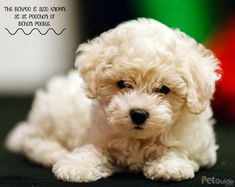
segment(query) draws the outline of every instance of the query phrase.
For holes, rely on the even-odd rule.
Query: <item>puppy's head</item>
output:
[[[108,125],[121,134],[132,137],[139,138],[145,138],[162,133],[171,125],[174,124],[180,114],[185,110],[196,115],[204,111],[213,95],[215,87],[215,82],[219,77],[216,71],[218,68],[216,59],[211,52],[184,34],[177,30],[173,30],[156,21],[148,19],[138,19],[140,20],[127,22],[118,26],[114,29],[107,32],[87,43],[83,44],[78,48],[76,62],[76,66],[85,83],[86,91],[88,97],[97,99],[103,107],[107,117]]]

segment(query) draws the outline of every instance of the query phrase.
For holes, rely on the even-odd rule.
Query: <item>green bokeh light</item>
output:
[[[196,40],[201,42],[204,41],[209,34],[212,28],[213,24],[213,6],[212,1],[204,0],[132,0],[131,2],[136,16],[141,17],[151,17],[156,19],[164,23],[169,26],[174,28],[178,28],[196,39]]]

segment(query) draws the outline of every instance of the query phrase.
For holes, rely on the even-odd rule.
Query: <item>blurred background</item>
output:
[[[235,0],[49,0],[0,0],[0,114],[0,186],[63,186],[63,185],[55,180],[50,169],[41,167],[27,161],[24,157],[7,152],[3,147],[6,135],[13,127],[18,122],[26,119],[32,104],[34,94],[36,89],[45,87],[47,81],[52,77],[56,75],[66,75],[74,66],[74,54],[78,45],[97,36],[103,32],[115,27],[119,23],[140,17],[154,18],[173,28],[178,28],[206,46],[212,50],[221,62],[221,67],[223,71],[222,79],[217,83],[217,90],[212,104],[217,124],[215,125],[216,139],[219,146],[218,153],[218,160],[215,166],[209,170],[201,170],[196,174],[195,179],[187,181],[183,183],[173,183],[179,186],[185,184],[185,186],[206,186],[200,182],[202,176],[211,176],[221,179],[230,179],[235,180],[235,157],[235,138],[234,134],[235,130],[235,16]],[[66,8],[67,11],[59,13],[55,20],[51,20],[54,29],[59,33],[63,28],[67,28],[61,35],[57,35],[50,30],[46,35],[41,35],[35,30],[29,35],[25,35],[21,30],[14,35],[10,35],[4,28],[9,28],[12,32],[15,31],[15,23],[12,17],[12,13],[3,11],[5,5],[12,6],[61,6]],[[163,183],[155,181],[154,182],[146,180],[142,174],[133,174],[117,174],[112,177],[99,181],[100,186],[172,186],[172,183]],[[40,27],[41,30],[44,34],[48,28]],[[27,28],[24,29],[28,34],[32,28]],[[97,182],[90,185],[96,186]],[[69,184],[65,183],[64,186]]]
[[[58,29],[61,29],[60,25],[66,26],[66,31],[59,36],[49,32],[46,36],[40,36],[37,32],[33,32],[30,36],[25,36],[21,31],[14,36],[10,36],[3,27],[6,23],[9,27],[9,22],[2,15],[7,15],[3,12],[4,0],[1,1],[0,22],[3,26],[0,31],[0,47],[1,51],[0,56],[0,96],[1,110],[11,103],[20,102],[28,107],[32,101],[32,97],[36,89],[43,88],[50,77],[59,74],[66,74],[69,70],[73,68],[74,60],[74,53],[78,45],[114,27],[121,22],[140,17],[154,18],[173,28],[178,28],[213,50],[216,55],[220,60],[223,71],[222,79],[218,83],[213,106],[217,120],[222,121],[235,121],[235,88],[234,84],[235,80],[235,0],[229,0],[145,0],[74,0],[53,0],[49,3],[66,7],[66,11],[62,17],[57,20]],[[44,4],[49,2],[45,0],[30,1],[24,0],[27,5],[38,3]],[[14,5],[17,1],[11,0],[5,1],[5,3]]]

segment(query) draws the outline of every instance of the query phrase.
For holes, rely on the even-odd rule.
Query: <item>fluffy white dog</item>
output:
[[[215,164],[217,147],[213,130],[212,112],[209,104],[215,89],[215,82],[219,79],[218,70],[218,61],[211,52],[178,30],[173,30],[162,24],[152,19],[139,19],[122,24],[87,43],[80,45],[77,51],[76,67],[80,74],[80,78],[75,71],[70,73],[67,77],[58,77],[51,80],[46,90],[37,91],[35,100],[27,121],[22,122],[8,135],[6,146],[12,151],[24,154],[31,160],[45,166],[53,166],[52,171],[58,179],[71,182],[90,182],[106,177],[125,168],[135,172],[142,172],[149,179],[178,181],[193,178],[196,171],[201,167],[210,167]],[[82,83],[85,92],[79,87]]]

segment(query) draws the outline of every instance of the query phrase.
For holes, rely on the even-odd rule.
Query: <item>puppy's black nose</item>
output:
[[[133,108],[135,109],[131,109],[129,113],[131,118],[132,122],[139,126],[141,126],[146,120],[149,116],[149,113],[145,110],[137,108]]]

